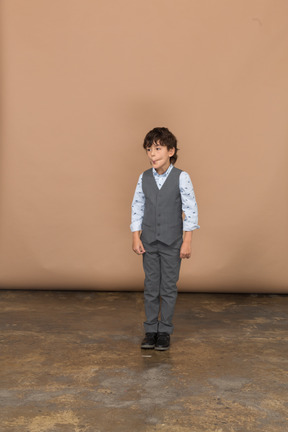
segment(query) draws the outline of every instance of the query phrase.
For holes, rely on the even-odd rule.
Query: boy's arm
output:
[[[145,200],[145,196],[143,192],[142,183],[142,178],[143,174],[141,174],[138,181],[135,192],[132,204],[132,208],[131,223],[130,228],[132,232],[132,236],[133,240],[132,243],[132,247],[133,251],[139,255],[140,255],[146,252],[141,241],[140,237],[144,212]]]
[[[135,253],[139,255],[141,255],[145,253],[145,251],[144,247],[140,238],[141,231],[136,231],[132,233],[133,239],[132,244],[132,248]]]
[[[184,233],[183,242],[180,251],[180,258],[191,258],[191,251],[192,235],[194,230],[200,228],[198,224],[198,210],[193,187],[190,177],[186,172],[182,171],[179,178],[179,185],[182,203],[182,210],[185,216],[183,223],[183,227]]]
[[[180,258],[183,259],[187,258],[188,260],[191,256],[191,249],[192,237],[193,231],[184,231],[184,236],[182,245],[180,251]]]
[[[182,210],[185,215],[183,223],[183,231],[192,231],[200,228],[198,224],[198,209],[195,196],[194,190],[189,174],[183,171],[182,171],[179,178],[179,187],[181,196],[182,204]]]

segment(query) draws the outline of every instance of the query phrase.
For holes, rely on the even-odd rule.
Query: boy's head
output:
[[[162,146],[166,146],[168,150],[173,149],[175,149],[174,153],[172,157],[170,157],[170,162],[174,165],[177,159],[177,150],[178,152],[177,144],[177,140],[175,136],[170,132],[168,128],[162,127],[157,127],[152,130],[145,135],[143,146],[145,150],[150,147],[154,144],[159,144]]]

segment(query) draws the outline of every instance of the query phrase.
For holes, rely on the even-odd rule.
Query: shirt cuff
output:
[[[183,231],[192,231],[200,228],[200,226],[195,224],[191,225],[193,224],[185,223],[185,220],[183,223]]]
[[[142,222],[136,221],[138,222],[135,222],[131,223],[130,228],[131,232],[140,231],[142,230]]]

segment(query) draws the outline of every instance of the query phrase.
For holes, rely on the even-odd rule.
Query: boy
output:
[[[132,203],[132,222],[130,227],[133,234],[133,251],[139,255],[143,255],[143,266],[145,274],[145,281],[144,298],[146,319],[144,323],[145,337],[141,345],[142,349],[168,350],[170,344],[170,336],[173,332],[172,320],[177,296],[177,283],[179,276],[181,259],[190,258],[191,252],[192,231],[199,228],[198,223],[198,211],[192,184],[188,174],[174,167],[177,157],[177,138],[165,127],[157,127],[150,131],[145,137],[143,145],[152,168],[140,175]],[[184,223],[182,216],[183,212],[185,214]],[[160,308],[161,315],[159,320]]]

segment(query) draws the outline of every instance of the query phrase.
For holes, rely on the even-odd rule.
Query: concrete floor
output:
[[[0,392],[0,432],[7,432],[177,432],[283,432],[288,430],[288,326],[287,319],[288,297],[281,295],[179,294],[175,315],[175,331],[169,352],[141,351],[139,347],[142,338],[143,304],[142,293],[115,293],[36,291],[0,291],[0,339],[1,343]]]

